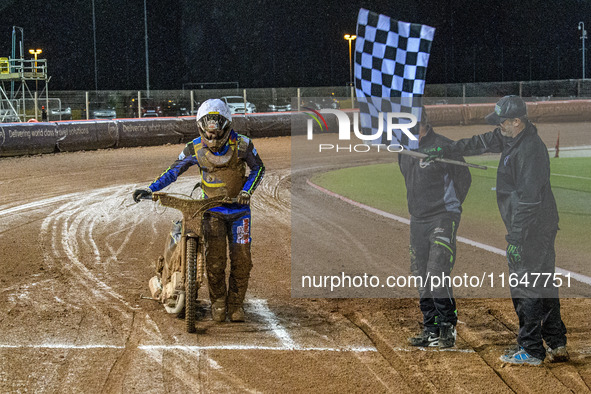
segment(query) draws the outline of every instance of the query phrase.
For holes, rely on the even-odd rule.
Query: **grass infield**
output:
[[[579,158],[551,158],[551,184],[558,206],[560,221],[560,229],[557,246],[571,248],[581,253],[591,254],[591,244],[589,240],[589,219],[591,219],[591,157]],[[409,217],[407,208],[406,188],[396,160],[390,164],[381,164],[358,167],[346,168],[316,175],[311,181],[327,189],[359,202],[402,217]],[[491,233],[504,235],[506,231],[498,210],[496,200],[496,168],[499,160],[490,156],[468,157],[467,161],[489,166],[488,170],[471,169],[472,185],[463,206],[462,223],[469,223],[475,226],[483,226]],[[463,234],[469,238],[471,234]]]

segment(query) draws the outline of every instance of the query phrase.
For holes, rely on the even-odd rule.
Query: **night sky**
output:
[[[427,76],[427,83],[444,83],[581,78],[581,43],[578,22],[584,21],[587,29],[591,29],[591,1],[576,0],[470,1],[463,0],[419,1],[404,0],[374,1],[275,1],[268,0],[228,1],[147,0],[150,77],[150,89],[182,89],[182,83],[236,81],[244,88],[273,87],[344,86],[349,80],[348,44],[342,35],[355,32],[358,9],[362,7],[404,21],[432,25],[436,30]],[[48,64],[52,90],[93,90],[95,86],[92,17],[92,0],[0,0],[0,57],[10,57],[12,26],[24,27],[26,58],[30,48],[41,48]],[[98,89],[146,89],[143,0],[95,0],[98,77]]]

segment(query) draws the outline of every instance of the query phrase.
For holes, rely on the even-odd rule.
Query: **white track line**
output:
[[[247,345],[211,345],[207,346],[187,345],[139,345],[138,349],[147,351],[158,350],[168,350],[193,351],[216,350],[254,350],[277,351],[318,351],[341,352],[377,352],[377,349],[370,347],[340,347],[336,348],[324,347],[303,347],[269,346]]]
[[[299,348],[295,343],[288,332],[279,322],[279,321],[273,312],[268,308],[267,301],[262,299],[253,299],[249,301],[254,309],[255,313],[261,316],[270,327],[270,328],[279,339],[281,342],[284,348],[294,349]]]
[[[323,193],[339,199],[345,202],[360,208],[384,217],[395,220],[408,225],[410,224],[410,220],[366,205],[350,199],[326,189],[313,183],[309,180],[305,180],[307,184]],[[506,256],[506,251],[498,248],[475,241],[459,236],[456,238],[460,242],[474,246],[482,249],[502,256]],[[556,267],[556,272],[565,275],[569,275],[573,279],[591,286],[591,277],[571,271],[562,268]]]
[[[410,220],[369,206],[358,202],[333,192],[320,186],[313,183],[309,180],[306,180],[306,183],[316,189],[326,194],[339,199],[350,204],[371,212],[387,218],[395,220],[405,224],[410,225]]]
[[[472,349],[447,348],[440,349],[440,348],[418,347],[410,349],[408,348],[397,347],[393,347],[389,349],[392,350],[396,352],[411,352],[417,350],[427,352],[433,351],[434,352],[450,352],[471,353],[476,353],[476,351]]]
[[[564,174],[552,173],[549,175],[553,176],[566,177],[570,178],[587,180],[591,180],[591,178],[587,177],[572,175]],[[494,169],[498,169],[498,167],[490,165],[488,165],[488,167]]]
[[[79,197],[83,195],[83,193],[79,192],[59,196],[51,198],[41,200],[30,203],[25,204],[16,206],[11,208],[0,210],[0,216],[11,214],[16,212],[38,208],[51,204],[64,201],[72,198]]]
[[[98,291],[99,289],[118,300],[130,309],[139,309],[130,304],[118,293],[89,270],[78,257],[79,253],[78,234],[82,242],[86,242],[86,234],[91,237],[94,230],[94,224],[93,220],[97,218],[98,212],[95,206],[101,206],[95,201],[103,194],[111,195],[122,187],[117,186],[94,190],[93,192],[69,194],[61,197],[62,202],[67,201],[74,196],[79,197],[60,206],[48,215],[42,223],[40,236],[41,240],[50,235],[54,260],[61,260],[62,266],[66,266],[68,260],[70,267],[77,267],[80,273],[79,277],[89,280],[90,284],[86,283],[85,286],[98,297],[105,296]],[[31,205],[35,206],[44,205],[50,202],[57,202],[55,198],[51,198],[34,203],[23,205],[15,208],[22,208]],[[93,239],[90,238],[95,261],[100,261],[100,253]],[[64,261],[61,252],[65,253],[67,261]]]
[[[35,349],[93,349],[124,349],[125,346],[99,344],[76,345],[70,344],[21,344],[17,345],[7,344],[0,344],[0,349],[4,348],[15,349],[28,349],[26,348]]]
[[[351,352],[355,353],[372,352],[378,352],[375,347],[322,347],[296,347],[294,348],[282,346],[233,345],[211,345],[207,346],[189,345],[140,345],[136,348],[145,352],[162,351],[172,351],[195,352],[215,350],[254,350],[277,351],[306,351],[329,352]],[[98,344],[75,345],[71,344],[0,344],[0,349],[66,349],[83,350],[106,349],[125,349],[125,346]],[[390,349],[396,352],[412,352],[416,351],[431,352],[449,352],[474,353],[475,351],[471,349],[458,349],[454,348],[446,349],[415,347],[411,348],[393,347]]]
[[[552,176],[558,176],[571,178],[587,180],[591,180],[591,178],[587,177],[577,176],[573,175],[559,174],[551,173]]]
[[[139,345],[138,349],[149,352],[154,351],[177,350],[189,352],[194,352],[210,350],[258,350],[281,351],[317,351],[340,352],[375,352],[378,350],[373,347],[339,347],[335,348],[325,347],[300,347],[272,346],[244,345],[215,345],[207,346],[185,345]],[[98,344],[93,344],[79,345],[63,343],[49,344],[43,343],[41,344],[0,344],[0,349],[76,349],[80,350],[103,349],[125,349],[125,346]],[[400,348],[400,351],[410,351],[412,350]]]
[[[115,298],[128,307],[132,309],[139,309],[129,304],[129,303],[119,294],[103,281],[96,276],[82,263],[78,257],[78,243],[77,238],[78,228],[85,216],[80,215],[80,216],[75,217],[74,221],[70,223],[68,217],[64,217],[64,221],[62,225],[61,237],[62,243],[61,241],[62,248],[71,263],[80,270],[83,276],[96,284],[98,288]],[[75,214],[80,210],[76,209]]]

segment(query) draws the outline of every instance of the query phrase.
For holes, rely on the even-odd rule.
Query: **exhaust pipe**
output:
[[[172,314],[176,314],[180,313],[183,309],[185,305],[185,291],[179,291],[177,301],[175,306],[171,307],[165,304],[164,306],[167,313]]]

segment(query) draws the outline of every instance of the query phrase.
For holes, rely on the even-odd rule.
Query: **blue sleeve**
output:
[[[252,194],[259,184],[263,177],[265,172],[265,167],[254,146],[251,140],[245,137],[243,137],[248,143],[248,145],[244,159],[250,170],[248,177],[242,189],[250,194]]]
[[[195,156],[192,142],[189,142],[181,153],[176,161],[154,181],[148,186],[153,192],[158,191],[175,182],[179,175],[185,172],[191,165],[197,164],[197,160]]]

